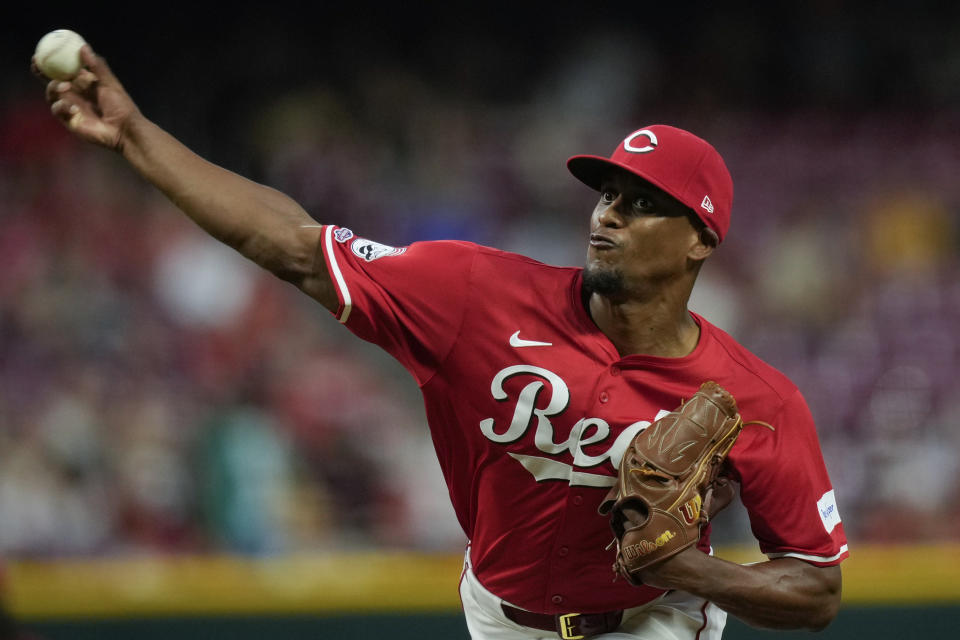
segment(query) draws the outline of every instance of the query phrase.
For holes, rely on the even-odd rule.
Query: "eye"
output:
[[[610,204],[616,200],[616,193],[609,188],[605,188],[601,190],[601,195],[600,199],[602,203],[606,204]]]
[[[644,211],[653,209],[654,205],[653,201],[649,198],[641,196],[634,199],[632,205],[634,209],[645,210]]]

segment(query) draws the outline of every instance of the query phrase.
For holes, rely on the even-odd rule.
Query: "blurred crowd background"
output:
[[[231,5],[229,13],[166,6],[117,16],[107,7],[14,16],[0,31],[0,554],[16,557],[226,551],[253,554],[374,547],[458,550],[463,543],[433,454],[415,382],[385,355],[349,335],[325,310],[210,240],[112,154],[76,144],[48,114],[40,85],[26,70],[36,40],[54,27],[74,28],[104,54],[145,113],[206,157],[294,196],[318,221],[348,226],[359,234],[394,246],[436,237],[472,240],[558,264],[581,265],[595,195],[567,174],[564,160],[577,152],[608,154],[627,132],[656,121],[685,127],[713,142],[734,176],[736,194],[731,234],[703,271],[691,305],[791,377],[808,398],[852,543],[960,540],[960,259],[960,13],[952,3],[887,3],[855,9],[840,2],[816,1],[796,13],[750,4],[689,3],[670,8],[634,3],[407,6],[397,3]],[[741,513],[720,534],[727,543],[751,540]]]

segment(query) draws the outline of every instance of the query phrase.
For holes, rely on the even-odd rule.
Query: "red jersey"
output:
[[[323,251],[341,303],[335,316],[357,336],[381,346],[407,368],[421,388],[433,442],[457,517],[470,541],[474,573],[487,589],[517,606],[543,613],[596,612],[633,607],[657,597],[662,591],[613,580],[614,551],[603,549],[613,538],[607,519],[596,510],[614,480],[615,471],[632,437],[663,413],[674,409],[706,380],[714,380],[734,394],[744,421],[761,420],[775,427],[746,426],[729,457],[760,549],[770,556],[794,556],[819,565],[838,564],[847,554],[846,541],[810,412],[797,388],[786,377],[741,347],[731,337],[694,313],[701,332],[697,348],[687,357],[620,356],[611,342],[592,322],[582,300],[582,269],[549,266],[522,256],[459,241],[420,242],[398,249],[356,237],[349,229],[327,226],[323,233]],[[708,531],[700,546],[709,549]]]

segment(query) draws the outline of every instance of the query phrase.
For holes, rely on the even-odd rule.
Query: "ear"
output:
[[[711,229],[705,227],[699,231],[696,241],[691,247],[688,253],[688,258],[695,261],[700,261],[711,255],[713,251],[719,243],[719,239],[716,233]]]

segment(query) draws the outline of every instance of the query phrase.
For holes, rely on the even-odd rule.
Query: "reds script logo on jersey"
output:
[[[509,399],[503,383],[508,379],[518,376],[528,376],[534,378],[517,394],[512,418],[508,426],[497,425],[492,417],[482,420],[479,426],[484,436],[495,443],[508,444],[518,441],[534,426],[534,446],[540,451],[551,456],[567,454],[572,457],[572,466],[554,457],[533,456],[509,452],[510,456],[519,462],[537,481],[558,480],[568,481],[572,486],[601,487],[613,486],[615,480],[613,476],[588,472],[583,470],[599,466],[608,460],[617,469],[629,444],[635,435],[649,426],[652,422],[643,420],[632,423],[613,439],[608,448],[598,455],[589,455],[584,450],[584,446],[608,442],[611,438],[611,426],[601,418],[584,417],[577,421],[566,441],[555,443],[555,432],[550,418],[563,412],[569,404],[570,396],[567,384],[556,374],[544,368],[525,364],[507,366],[495,375],[491,384],[491,392],[495,400],[502,402]],[[544,408],[535,407],[535,402],[547,382],[552,391]],[[667,414],[667,410],[660,410],[655,419]]]

